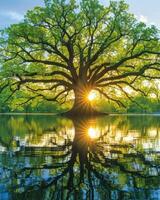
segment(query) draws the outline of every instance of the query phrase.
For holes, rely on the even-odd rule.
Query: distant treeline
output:
[[[98,109],[104,112],[119,113],[160,113],[160,101],[156,99],[139,96],[132,100],[133,101],[128,101],[128,99],[123,99],[123,103],[126,107],[122,107],[118,106],[112,102],[107,101],[102,99],[103,100],[98,100],[94,103],[97,108]],[[41,112],[54,113],[58,113],[63,112],[67,110],[71,107],[73,103],[72,101],[68,102],[63,105],[58,105],[58,104],[54,102],[49,102],[44,101],[40,102],[31,102],[22,106],[22,105],[16,107],[9,103],[4,105],[4,103],[0,102],[0,112]]]
[[[139,96],[131,100],[130,102],[128,99],[124,99],[123,102],[125,106],[126,107],[120,107],[114,104],[112,103],[114,102],[108,103],[110,102],[101,102],[99,105],[100,109],[103,110],[111,112],[129,113],[160,113],[160,101],[156,99],[152,98],[145,97],[141,96]]]

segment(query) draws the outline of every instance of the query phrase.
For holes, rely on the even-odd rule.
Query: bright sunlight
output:
[[[93,91],[91,91],[88,95],[88,99],[89,101],[93,101],[96,97],[96,93]]]
[[[91,126],[88,130],[88,134],[91,139],[95,139],[99,137],[99,135],[97,131],[95,131],[97,130],[92,127]]]

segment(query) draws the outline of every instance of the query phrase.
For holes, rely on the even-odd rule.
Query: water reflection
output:
[[[101,118],[83,119],[70,119],[58,118],[50,116],[1,116],[0,129],[0,199],[17,199],[43,199],[47,200],[54,199],[109,199],[113,200],[120,199],[134,199],[138,200],[143,199],[152,199],[157,200],[160,196],[160,183],[159,179],[160,173],[160,117],[152,116],[109,116]]]

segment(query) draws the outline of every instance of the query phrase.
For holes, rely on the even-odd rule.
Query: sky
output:
[[[22,20],[23,20],[23,17],[27,10],[34,8],[36,6],[42,6],[43,4],[43,0],[0,0],[0,29],[1,29],[10,25],[10,24],[17,23]],[[144,22],[148,24],[153,24],[159,27],[160,27],[160,0],[126,0],[126,1],[130,6],[130,12],[134,13],[136,15],[137,19]],[[103,4],[107,4],[108,0],[100,0]]]

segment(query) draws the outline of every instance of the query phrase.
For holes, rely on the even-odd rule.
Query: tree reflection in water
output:
[[[160,184],[159,180],[160,172],[160,152],[154,148],[149,146],[155,139],[147,138],[144,142],[143,131],[148,128],[150,135],[156,134],[152,127],[141,127],[141,136],[136,135],[139,133],[129,129],[132,125],[126,125],[130,122],[116,118],[115,123],[99,119],[104,122],[105,126],[98,125],[97,119],[72,119],[75,133],[73,134],[72,126],[67,127],[68,121],[65,122],[65,126],[61,127],[51,126],[40,129],[38,124],[34,121],[28,122],[26,131],[36,132],[40,132],[40,137],[46,136],[43,143],[38,142],[33,145],[33,141],[38,139],[33,138],[37,135],[31,134],[26,141],[28,141],[28,146],[12,134],[9,141],[8,147],[1,137],[0,141],[3,147],[3,152],[1,156],[1,182],[0,186],[1,194],[6,199],[55,199],[105,199],[157,199],[160,192]],[[159,142],[159,122],[155,129]],[[148,148],[144,147],[148,144]]]

